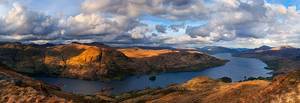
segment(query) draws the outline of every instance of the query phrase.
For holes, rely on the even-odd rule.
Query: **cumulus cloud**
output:
[[[0,35],[10,35],[15,36],[19,35],[19,38],[16,39],[22,39],[22,37],[29,37],[23,35],[37,35],[32,37],[37,39],[42,38],[46,38],[50,37],[47,35],[53,35],[57,33],[58,31],[58,20],[49,16],[44,15],[40,13],[28,11],[26,8],[18,4],[14,4],[13,7],[8,13],[9,14],[2,18],[1,17],[0,24]]]
[[[137,27],[130,31],[131,37],[134,39],[142,39],[146,37],[146,33],[150,32],[149,28],[146,26],[140,26],[138,27]]]
[[[26,9],[26,7],[15,3],[7,15],[0,19],[0,32],[1,40],[57,40],[85,40],[103,42],[110,41],[114,42],[143,43],[174,44],[180,44],[197,43],[199,44],[228,41],[234,41],[238,39],[248,39],[267,40],[274,36],[279,37],[283,35],[298,35],[300,32],[300,15],[296,7],[286,7],[280,4],[275,4],[269,3],[264,0],[86,0],[80,5],[81,11],[76,15],[61,17],[54,17]],[[163,20],[157,23],[149,24],[155,26],[149,26],[142,23],[144,16],[149,16]],[[171,35],[169,31],[177,32],[181,33],[180,38]],[[171,21],[181,21],[178,23],[168,23]],[[279,40],[271,38],[275,42]],[[185,29],[185,33],[180,31]],[[198,21],[202,23],[197,24]],[[152,19],[147,20],[151,21]]]
[[[229,0],[226,3],[229,5],[219,5],[223,2],[217,2],[213,3],[214,7],[209,15],[210,18],[207,19],[207,23],[199,26],[188,26],[185,33],[189,35],[193,38],[200,37],[207,37],[212,38],[209,40],[218,41],[222,40],[229,41],[234,40],[238,38],[252,38],[257,39],[264,38],[268,35],[275,35],[279,34],[288,35],[298,34],[299,30],[298,28],[300,23],[299,19],[294,19],[300,16],[296,9],[292,7],[287,8],[281,5],[275,4],[271,4],[267,3],[262,0],[249,1]]]
[[[64,29],[64,34],[69,35],[86,35],[101,34],[106,35],[104,34],[114,33],[118,33],[119,31],[117,28],[117,22],[107,19],[95,14],[79,14],[79,15],[68,17],[64,22],[63,20],[61,25],[62,25]]]

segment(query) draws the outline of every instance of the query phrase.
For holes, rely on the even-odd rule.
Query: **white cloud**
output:
[[[12,36],[21,35],[19,36],[26,35],[39,35],[40,37],[45,36],[45,38],[50,34],[56,33],[58,29],[58,24],[57,20],[49,16],[44,15],[39,13],[29,11],[24,7],[19,4],[15,3],[14,5],[13,3],[13,8],[7,13],[9,14],[0,19],[0,35],[14,35]]]
[[[78,15],[69,17],[64,21],[61,22],[61,24],[64,29],[64,34],[71,35],[86,35],[101,34],[105,34],[116,33],[120,32],[117,29],[117,22],[107,19],[95,14],[80,14]]]
[[[280,41],[275,38],[287,37],[290,39],[300,37],[300,14],[295,7],[286,7],[280,4],[273,4],[265,2],[265,0],[85,0],[81,5],[81,13],[67,17],[53,17],[32,11],[27,10],[26,7],[14,3],[13,7],[6,16],[0,19],[0,35],[4,35],[5,38],[19,40],[34,40],[55,39],[59,38],[63,40],[81,39],[92,40],[100,42],[105,41],[110,41],[114,42],[123,41],[133,43],[144,43],[179,44],[200,44],[220,42],[230,42],[234,41],[238,43],[242,40],[256,40],[256,45],[264,43],[274,44]],[[164,24],[164,21],[159,21],[159,25],[151,24],[155,26],[146,26],[140,22],[143,16],[150,16],[172,21],[181,21],[179,25],[170,23]],[[179,29],[186,29],[185,34],[178,36],[174,36],[168,32],[170,31],[178,33]],[[205,24],[193,24],[193,21],[203,21]],[[289,40],[286,42],[294,43],[300,40]],[[187,23],[184,21],[192,21],[193,26]],[[17,35],[19,38],[12,38]],[[246,41],[250,43],[255,41]],[[158,32],[162,34],[157,35]]]

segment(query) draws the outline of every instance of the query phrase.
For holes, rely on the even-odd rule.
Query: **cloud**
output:
[[[32,37],[37,39],[42,38],[46,38],[50,37],[47,35],[53,35],[57,33],[59,29],[58,26],[58,20],[49,16],[44,15],[40,13],[28,11],[27,9],[19,4],[14,3],[12,8],[5,17],[1,18],[0,23],[0,35],[5,35],[9,36],[10,35],[15,36],[19,35],[19,38],[16,39],[22,39],[22,37],[29,37],[24,35],[36,35],[35,37],[33,36]]]
[[[130,31],[131,37],[134,39],[142,39],[146,37],[146,33],[148,33],[150,31],[148,27],[146,26],[141,26],[137,27]]]
[[[78,40],[82,41],[115,42],[125,43],[126,42],[130,44],[139,43],[151,44],[152,43],[164,45],[165,44],[202,44],[220,42],[230,42],[232,41],[241,42],[237,40],[247,39],[262,40],[272,39],[274,43],[280,41],[271,37],[281,37],[285,35],[292,35],[287,37],[299,38],[300,30],[300,15],[296,7],[291,6],[289,7],[279,4],[268,3],[264,0],[85,0],[80,6],[81,10],[78,14],[70,16],[55,17],[28,10],[25,6],[15,3],[7,15],[0,19],[0,32],[1,40],[13,40],[28,41],[32,40],[39,41],[47,40],[66,41]],[[143,20],[145,16],[155,17],[147,21],[153,21],[148,24],[144,24]],[[0,3],[8,0],[0,0]],[[170,34],[170,31],[176,34]],[[297,42],[294,40],[289,42]]]
[[[247,1],[229,0],[227,3],[231,5],[222,6],[220,3],[216,1],[212,4],[214,8],[210,12],[208,16],[207,23],[199,26],[188,26],[185,33],[189,35],[193,38],[200,37],[206,37],[211,38],[210,40],[217,42],[221,40],[230,41],[239,38],[254,38],[258,39],[267,37],[269,35],[274,35],[278,34],[291,35],[300,33],[298,28],[300,27],[299,24],[300,23],[299,19],[295,19],[300,16],[296,9],[292,7],[287,8],[281,5],[275,4],[270,4],[263,1],[264,0]]]
[[[61,26],[62,24],[64,34],[69,35],[89,35],[102,34],[104,35],[112,33],[118,33],[119,31],[117,27],[117,22],[115,21],[104,18],[101,16],[94,14],[80,14],[78,15],[69,17],[64,21],[62,21]]]
[[[175,32],[178,32],[180,28],[181,29],[184,29],[186,25],[182,23],[183,24],[174,24],[169,26],[169,28]]]
[[[163,25],[156,25],[155,28],[157,32],[162,33],[166,33],[167,27]]]

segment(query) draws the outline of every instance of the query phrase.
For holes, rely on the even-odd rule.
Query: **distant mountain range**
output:
[[[298,48],[293,47],[288,45],[278,46],[280,47],[275,47],[265,46],[266,45],[262,46],[261,47],[247,50],[248,51],[240,52],[243,54],[257,54],[266,55],[275,56],[283,58],[294,58],[300,55],[300,49]]]
[[[196,49],[198,50],[205,53],[211,54],[226,53],[236,53],[246,51],[250,49],[244,48],[230,48],[219,46],[207,46],[205,47]]]
[[[272,69],[279,73],[286,73],[292,70],[299,69],[300,65],[300,49],[287,45],[283,45],[285,46],[274,47],[266,46],[262,46],[258,48],[252,49],[242,52],[234,54],[234,56],[245,57],[257,58],[263,61],[267,64],[269,69]]]

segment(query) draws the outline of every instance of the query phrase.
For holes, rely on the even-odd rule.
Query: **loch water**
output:
[[[149,80],[150,75],[138,75],[129,77],[121,81],[112,81],[108,82],[92,81],[65,78],[53,77],[45,77],[41,76],[39,77],[35,77],[36,79],[41,80],[47,83],[61,87],[63,91],[71,92],[79,94],[94,94],[103,89],[104,88],[111,88],[111,94],[115,94],[148,88],[165,87],[171,84],[177,83],[183,83],[195,77],[200,76],[207,76],[211,78],[217,79],[223,77],[230,77],[234,81],[238,81],[243,80],[250,77],[272,77],[271,70],[264,69],[267,65],[258,59],[253,58],[249,58],[233,57],[228,53],[223,53],[221,54],[217,54],[213,56],[224,59],[230,60],[229,62],[222,66],[212,68],[208,68],[200,71],[186,72],[162,73],[157,74],[154,79]]]

